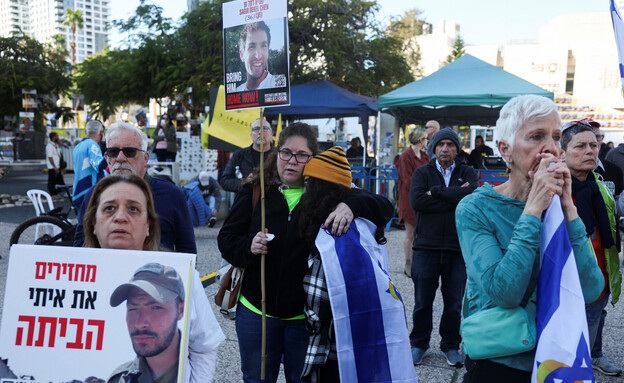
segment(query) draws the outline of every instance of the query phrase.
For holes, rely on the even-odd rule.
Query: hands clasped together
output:
[[[534,215],[541,217],[542,212],[547,208],[555,194],[560,196],[562,208],[567,221],[577,218],[577,212],[572,197],[572,181],[570,172],[565,162],[551,154],[545,153],[541,153],[537,155],[540,160],[537,171],[529,171],[528,174],[532,181],[532,185],[526,202],[525,213]]]

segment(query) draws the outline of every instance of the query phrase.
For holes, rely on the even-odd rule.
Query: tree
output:
[[[69,76],[69,65],[65,59],[66,50],[60,45],[64,43],[63,37],[55,37],[51,43],[43,44],[24,34],[15,34],[10,37],[0,37],[0,76],[3,80],[3,85],[0,89],[0,117],[7,116],[17,116],[22,109],[22,89],[36,89],[39,107],[35,119],[35,128],[43,131],[42,113],[58,112],[56,102],[60,95],[64,94],[71,85],[71,80]]]
[[[377,96],[410,82],[413,78],[401,50],[401,42],[381,28],[375,18],[378,7],[375,1],[351,0],[322,1],[316,0],[290,0],[288,5],[289,17],[291,76],[292,84],[304,83],[320,79],[328,80],[357,93],[373,96]]]
[[[75,10],[67,7],[64,19],[63,26],[70,26],[72,34],[72,41],[70,42],[71,56],[71,63],[73,67],[76,63],[75,50],[75,39],[76,29],[83,29],[83,15],[82,10]]]
[[[401,50],[413,76],[417,78],[422,76],[422,72],[419,66],[421,55],[420,49],[417,40],[417,36],[423,35],[423,28],[426,22],[420,18],[421,11],[415,8],[406,11],[400,16],[391,18],[387,30],[388,35],[397,39],[402,43]]]
[[[193,88],[193,108],[203,112],[203,105],[208,102],[210,88],[223,84],[223,31],[222,0],[200,2],[198,7],[184,16],[180,26],[174,27],[171,20],[162,16],[162,8],[146,3],[142,0],[134,15],[126,20],[114,21],[113,25],[128,35],[126,47],[104,51],[87,59],[77,69],[76,81],[88,104],[93,106],[96,114],[104,118],[115,112],[116,106],[132,102],[146,104],[149,98],[159,99],[185,93],[187,89]],[[329,80],[354,92],[376,97],[414,80],[404,56],[402,41],[380,27],[375,17],[378,8],[375,1],[357,0],[289,0],[290,63],[291,85],[320,80]]]
[[[458,36],[453,47],[451,54],[448,55],[446,60],[446,64],[448,64],[454,61],[465,54],[464,43],[464,42],[460,35],[458,33]]]

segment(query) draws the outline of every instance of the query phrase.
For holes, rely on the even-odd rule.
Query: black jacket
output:
[[[248,147],[242,148],[234,152],[231,157],[224,170],[220,176],[218,181],[222,188],[227,191],[236,192],[240,191],[242,187],[242,180],[236,177],[236,167],[238,165],[244,180],[255,168],[259,166],[260,158],[260,153],[252,148],[253,144]],[[273,150],[273,148],[264,153],[265,162],[267,157]]]
[[[304,242],[299,233],[299,221],[306,217],[299,217],[297,205],[290,214],[285,197],[276,187],[269,187],[265,192],[266,227],[275,237],[269,244],[266,259],[266,299],[267,314],[281,318],[289,318],[303,314],[305,298],[303,287],[303,279],[307,269],[307,260],[311,249]],[[252,214],[252,202],[253,186],[247,185],[237,194],[229,215],[218,235],[218,244],[223,258],[235,266],[245,268],[242,289],[242,295],[259,310],[261,306],[260,271],[260,256],[251,253],[251,243],[254,236],[261,230],[261,210],[258,205]],[[354,193],[344,201],[351,209],[356,217],[365,217],[377,225],[385,225],[393,215],[393,206],[386,198],[354,188]]]
[[[462,164],[456,159],[456,166],[451,175],[449,187],[445,186],[444,178],[436,166],[435,158],[425,166],[421,166],[414,171],[411,181],[410,192],[410,203],[416,214],[416,219],[413,249],[421,251],[460,251],[455,222],[455,208],[462,198],[471,193],[478,185],[478,177],[476,172],[472,167]],[[469,182],[469,186],[461,187],[465,182]]]

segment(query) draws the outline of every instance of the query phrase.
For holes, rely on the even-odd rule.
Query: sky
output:
[[[377,0],[381,7],[378,18],[382,20],[394,15],[399,15],[411,8],[416,7],[422,11],[421,16],[435,27],[440,19],[458,22],[460,26],[460,33],[466,45],[502,45],[510,41],[537,40],[539,32],[539,28],[559,15],[566,14],[597,12],[609,12],[609,0],[444,0]],[[110,0],[112,20],[126,18],[132,15],[139,4],[139,0]],[[186,0],[150,0],[164,9],[164,15],[177,20],[187,11]],[[113,30],[111,34],[111,46],[118,47],[122,38]]]

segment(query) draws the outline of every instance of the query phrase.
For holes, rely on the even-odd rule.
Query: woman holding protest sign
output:
[[[83,224],[85,229],[85,247],[132,250],[158,250],[160,240],[159,221],[156,214],[150,189],[147,183],[141,178],[135,175],[113,175],[100,180],[94,190],[85,213]],[[191,294],[188,311],[189,319],[189,350],[187,374],[182,381],[197,383],[212,382],[215,370],[218,346],[225,338],[209,304],[200,282],[198,273],[194,270],[190,288]],[[131,338],[137,357],[136,364],[140,366],[139,371],[116,371],[108,382],[128,381],[136,379],[148,381],[155,380],[163,376],[149,363],[159,363],[168,349],[160,346],[170,340],[169,336],[161,337],[156,324],[161,321],[143,319],[137,333],[131,331]],[[152,303],[153,307],[165,312],[165,306]],[[138,325],[130,322],[127,315],[128,330]],[[152,296],[156,303],[170,303],[160,301]],[[151,291],[144,291],[148,296]],[[148,376],[138,378],[143,374]]]
[[[572,200],[572,181],[568,167],[559,158],[560,152],[561,122],[555,103],[541,96],[526,95],[513,98],[502,108],[496,126],[500,130],[499,151],[510,168],[509,181],[497,186],[484,185],[462,200],[456,209],[456,222],[459,240],[466,266],[468,279],[464,301],[462,331],[464,349],[467,353],[465,382],[503,381],[510,382],[530,382],[533,367],[536,343],[525,338],[515,338],[512,334],[535,333],[537,283],[540,269],[539,264],[541,217],[555,194],[559,196],[575,258],[585,301],[589,303],[598,297],[604,285],[600,271],[594,259],[586,237],[585,227]],[[499,321],[501,312],[513,320]],[[496,344],[483,345],[489,339],[496,339]]]
[[[305,327],[303,278],[306,272],[310,245],[304,242],[299,233],[300,220],[305,218],[300,215],[298,206],[304,191],[303,171],[306,164],[318,151],[316,132],[306,123],[294,123],[285,128],[280,135],[277,148],[268,158],[264,168],[266,193],[265,202],[267,232],[275,236],[269,243],[266,233],[261,232],[261,208],[254,208],[254,190],[260,182],[258,169],[237,195],[229,215],[218,236],[218,242],[223,258],[234,266],[246,268],[236,315],[236,328],[239,344],[244,382],[259,382],[261,374],[261,322],[260,254],[266,254],[266,284],[267,340],[266,381],[275,382],[278,377],[282,355],[286,382],[300,382],[309,336]],[[361,216],[373,220],[382,214],[383,208],[374,197],[369,197],[363,192],[356,192],[338,200],[324,221],[324,225],[335,235],[345,234],[355,216]]]

